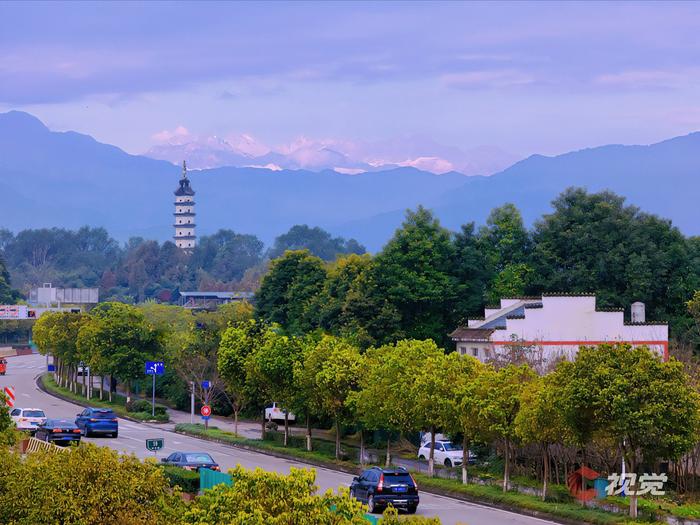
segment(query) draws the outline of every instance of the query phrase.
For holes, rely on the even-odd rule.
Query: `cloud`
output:
[[[492,70],[474,71],[444,74],[441,78],[442,83],[448,87],[459,89],[479,89],[504,88],[531,84],[535,82],[534,77],[528,73],[516,70],[509,69],[507,70]]]
[[[180,125],[172,130],[162,130],[156,133],[151,136],[152,140],[160,144],[185,144],[194,140],[194,138],[186,127]]]
[[[693,86],[700,84],[700,69],[696,68],[685,68],[681,70],[655,70],[651,69],[645,70],[629,70],[599,75],[594,80],[594,84],[605,87],[631,89],[675,89]]]
[[[410,166],[421,170],[428,171],[438,174],[446,173],[455,170],[454,166],[450,161],[436,157],[420,157],[415,159],[407,160],[397,163],[401,166]]]

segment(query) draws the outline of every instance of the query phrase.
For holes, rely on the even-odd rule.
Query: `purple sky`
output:
[[[0,110],[21,109],[35,114],[54,129],[75,129],[138,154],[153,146],[155,134],[181,126],[199,136],[247,133],[268,144],[285,144],[302,135],[316,139],[376,142],[418,136],[465,150],[489,144],[517,154],[555,153],[607,143],[649,143],[700,129],[700,3],[441,3],[278,3],[21,3],[0,2]]]

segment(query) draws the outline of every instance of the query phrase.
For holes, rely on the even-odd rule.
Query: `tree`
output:
[[[543,477],[542,500],[546,500],[549,475],[550,457],[550,448],[553,444],[566,441],[566,429],[558,403],[558,384],[555,380],[556,375],[551,374],[531,381],[522,393],[519,411],[515,423],[517,436],[525,443],[536,444],[541,448],[543,465]]]
[[[693,387],[681,363],[672,358],[668,363],[645,347],[632,348],[627,344],[582,347],[573,362],[561,363],[557,370],[557,380],[561,386],[563,419],[580,439],[597,435],[611,438],[617,443],[630,473],[637,473],[641,463],[652,464],[659,458],[676,459],[692,448],[697,441],[699,425],[700,396]],[[630,495],[630,517],[637,517],[637,496]]]
[[[462,484],[468,484],[469,447],[483,433],[483,426],[479,416],[475,393],[476,381],[484,369],[484,365],[476,359],[470,356],[462,356],[455,352],[446,356],[442,373],[445,389],[444,394],[440,399],[436,399],[436,410],[440,417],[440,426],[453,436],[461,434],[463,451],[462,464]]]
[[[238,434],[238,420],[240,412],[245,406],[254,392],[254,388],[247,380],[247,373],[246,364],[249,357],[261,346],[266,327],[252,319],[229,326],[224,332],[221,337],[217,360],[218,373],[224,382],[226,390],[230,399],[234,414],[234,432]]]
[[[0,251],[0,303],[13,303],[17,300],[18,293],[10,287],[10,276],[5,264],[5,262],[2,256],[2,251]]]
[[[280,334],[273,328],[268,328],[262,336],[261,345],[255,348],[246,360],[247,376],[247,382],[260,385],[259,390],[263,397],[265,402],[279,402],[285,408],[284,419],[284,445],[287,446],[289,434],[288,413],[289,407],[293,405],[295,396],[294,370],[295,364],[301,359],[302,351],[301,339]]]
[[[520,296],[524,294],[529,284],[533,272],[528,262],[528,258],[531,248],[530,237],[523,223],[522,217],[518,209],[512,204],[508,203],[491,211],[485,226],[481,228],[479,233],[478,244],[486,259],[486,267],[489,274],[489,282],[487,297],[488,303],[495,303],[502,297]]]
[[[187,508],[183,518],[183,524],[202,525],[224,523],[234,525],[260,524],[279,525],[293,524],[304,525],[366,525],[365,507],[349,495],[345,488],[338,495],[330,491],[318,495],[315,483],[315,471],[291,467],[288,475],[265,471],[259,468],[252,472],[239,466],[230,471],[232,478],[232,486],[218,485],[197,498],[193,505]]]
[[[47,312],[36,321],[33,331],[34,341],[42,354],[53,354],[55,361],[60,385],[69,387],[72,391],[76,391],[76,385],[77,367],[80,361],[89,361],[89,355],[81,350],[77,345],[78,334],[82,328],[90,322],[90,318],[86,314],[65,312]],[[83,382],[83,394],[86,386]]]
[[[142,525],[148,523],[163,525],[177,523],[184,507],[178,493],[171,490],[160,468],[149,462],[143,462],[133,455],[121,455],[107,447],[98,447],[91,444],[84,444],[68,453],[53,453],[42,451],[29,454],[24,459],[4,447],[0,447],[0,491],[4,501],[0,508],[0,522],[22,525],[52,525],[56,523],[94,525],[117,523],[128,525]]]
[[[411,388],[426,356],[435,355],[440,351],[432,340],[402,340],[395,344],[369,349],[365,355],[364,369],[360,373],[359,390],[350,394],[348,404],[354,411],[357,419],[366,429],[402,432],[417,430],[422,427],[416,401],[412,396]],[[387,467],[391,462],[391,437],[388,433],[386,461]]]
[[[509,365],[498,370],[487,368],[476,378],[474,388],[474,401],[479,419],[483,422],[485,432],[498,439],[503,441],[504,458],[505,462],[504,469],[503,492],[509,490],[511,450],[511,446],[517,437],[515,422],[520,409],[522,394],[526,386],[536,377],[536,373],[527,365],[516,366]]]
[[[438,429],[442,429],[447,417],[446,410],[450,405],[449,400],[454,391],[453,376],[447,372],[455,359],[462,359],[457,355],[451,357],[445,356],[444,352],[433,344],[424,349],[421,358],[421,366],[416,370],[412,381],[406,385],[410,392],[409,396],[415,404],[416,416],[416,423],[426,430],[430,432],[429,471],[430,476],[434,476],[434,462],[435,436]]]
[[[77,347],[81,355],[89,356],[90,364],[115,376],[125,383],[128,403],[131,399],[131,382],[143,376],[146,361],[161,356],[162,348],[161,336],[145,318],[143,312],[133,306],[114,302],[101,303],[90,312],[91,322],[80,329],[77,339]]]
[[[335,453],[336,459],[340,459],[340,452],[341,424],[349,420],[351,413],[350,405],[348,399],[352,393],[358,389],[359,378],[362,368],[362,356],[356,347],[344,340],[330,335],[325,335],[315,345],[312,340],[303,355],[303,362],[297,362],[295,369],[295,382],[297,386],[297,392],[304,392],[303,399],[310,401],[311,409],[321,414],[330,416],[334,420],[335,432]]]
[[[312,254],[326,261],[333,261],[338,255],[355,253],[360,254],[365,253],[365,248],[354,239],[346,240],[340,237],[334,238],[326,231],[318,227],[311,228],[307,225],[296,225],[291,227],[288,232],[277,237],[268,255],[271,259],[282,256],[287,250],[307,250]]]
[[[432,339],[436,341],[446,341],[448,331],[447,326],[451,324],[451,312],[455,291],[452,263],[454,259],[454,247],[451,241],[451,235],[427,209],[420,207],[415,212],[409,211],[403,224],[376,257],[373,272],[376,288],[396,310],[400,317],[400,326],[405,337],[417,339]]]
[[[290,333],[297,335],[304,334],[317,326],[317,314],[311,307],[315,296],[321,292],[326,275],[322,260],[312,255],[306,250],[300,251],[288,251],[281,257],[272,261],[269,272],[265,277],[256,296],[256,312],[259,317],[270,323],[278,323]]]
[[[486,296],[486,288],[489,281],[488,264],[485,252],[481,249],[478,236],[474,232],[474,222],[462,226],[461,231],[457,233],[454,239],[455,252],[452,267],[455,280],[455,290],[454,323],[460,323],[470,316],[479,315],[483,312],[484,301]]]
[[[537,278],[532,287],[545,292],[595,292],[599,307],[621,307],[641,300],[647,305],[647,314],[654,319],[670,319],[672,329],[682,326],[687,316],[684,304],[700,286],[698,268],[692,261],[693,243],[685,238],[669,221],[641,212],[637,207],[624,205],[624,198],[609,192],[589,194],[583,189],[570,188],[553,201],[554,212],[546,215],[536,224],[534,236],[535,247],[532,260]]]

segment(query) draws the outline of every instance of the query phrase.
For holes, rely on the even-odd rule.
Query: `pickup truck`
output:
[[[274,402],[265,408],[265,419],[268,421],[284,421],[284,417],[285,411],[278,403]],[[288,415],[288,422],[294,422],[296,418],[293,413],[289,412]]]

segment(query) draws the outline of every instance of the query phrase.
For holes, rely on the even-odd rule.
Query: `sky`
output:
[[[276,2],[22,3],[1,2],[0,13],[0,111],[20,109],[40,117],[51,129],[79,131],[137,154],[147,150],[180,128],[201,137],[247,134],[267,144],[286,144],[305,136],[317,140],[379,142],[421,137],[427,142],[467,150],[487,144],[517,155],[552,154],[608,143],[647,144],[700,129],[700,3],[450,2]]]

